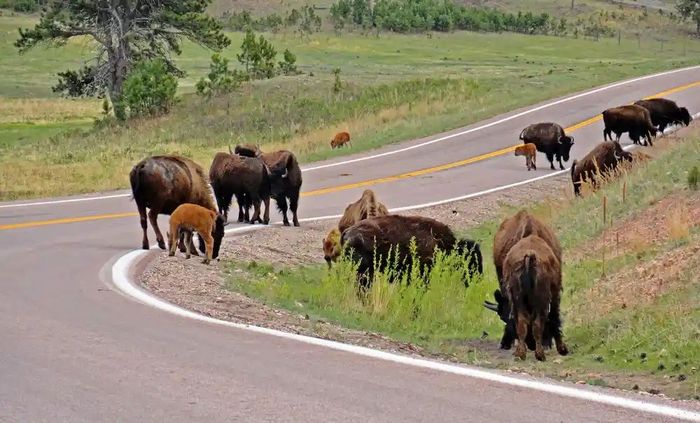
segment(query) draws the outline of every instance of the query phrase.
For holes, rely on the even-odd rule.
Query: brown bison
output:
[[[170,215],[179,205],[186,203],[193,203],[211,210],[216,211],[216,207],[212,199],[211,192],[207,178],[201,166],[189,159],[180,156],[164,155],[148,157],[136,164],[130,172],[130,183],[133,197],[137,206],[143,231],[142,249],[149,249],[147,230],[146,208],[150,209],[148,215],[155,233],[159,247],[165,251],[166,247],[164,240],[157,223],[158,214]],[[184,250],[182,243],[180,248]]]
[[[294,154],[287,150],[265,153],[255,147],[245,146],[237,146],[235,151],[240,155],[251,157],[260,157],[267,166],[269,170],[270,192],[283,216],[283,222],[286,227],[290,225],[287,215],[288,206],[287,201],[289,199],[289,208],[292,212],[294,226],[299,226],[297,215],[298,204],[302,182],[302,171]]]
[[[346,144],[351,147],[350,133],[346,132],[338,132],[331,141],[330,144],[332,149],[338,148],[341,147]]]
[[[526,338],[531,334],[535,343],[535,356],[538,361],[545,361],[544,349],[547,332],[551,330],[559,354],[564,355],[568,354],[568,349],[563,340],[561,331],[560,306],[562,283],[561,261],[545,240],[536,235],[530,235],[517,242],[507,254],[503,264],[503,271],[505,291],[510,308],[510,315],[515,321],[518,344],[514,354],[518,358],[525,360],[527,348]]]
[[[330,269],[331,261],[337,260],[341,253],[340,238],[340,234],[347,228],[364,219],[379,216],[389,215],[388,211],[384,204],[378,201],[375,194],[372,190],[368,189],[362,193],[361,198],[347,206],[340,220],[337,228],[333,228],[323,240],[324,257]]]
[[[644,107],[637,105],[625,105],[608,109],[602,112],[605,127],[603,132],[604,136],[604,140],[608,140],[612,141],[612,133],[616,134],[616,141],[619,141],[621,134],[627,132],[635,144],[640,144],[640,137],[645,138],[644,145],[653,145],[652,139],[657,133],[656,129],[652,124],[650,112]]]
[[[169,241],[169,256],[174,256],[176,248],[176,240],[182,235],[184,235],[186,250],[186,259],[190,258],[193,231],[197,232],[205,247],[203,252],[206,256],[202,263],[209,264],[211,260],[218,257],[219,250],[224,234],[224,218],[214,211],[195,204],[186,203],[177,207],[171,215],[169,224],[170,228],[168,235]]]
[[[516,156],[525,156],[526,160],[526,164],[527,170],[536,170],[536,156],[537,150],[535,144],[531,143],[528,143],[523,145],[515,147],[514,154]]]
[[[269,210],[270,186],[267,165],[259,158],[242,156],[235,154],[229,154],[220,152],[215,155],[209,171],[209,177],[219,209],[227,222],[228,218],[228,211],[233,197],[235,194],[239,208],[238,222],[260,222],[265,224],[269,223]],[[261,201],[265,204],[264,218],[260,217]],[[254,211],[252,218],[249,218],[249,208],[252,204]]]
[[[551,228],[525,210],[520,211],[502,222],[494,237],[493,250],[493,259],[500,288],[493,293],[497,303],[485,301],[484,306],[493,311],[497,312],[502,321],[506,324],[500,345],[501,349],[510,349],[515,338],[515,329],[514,322],[510,314],[510,306],[505,295],[504,273],[503,268],[506,256],[512,247],[522,239],[530,235],[536,235],[545,240],[561,263],[562,258],[562,249],[556,236]],[[548,330],[544,345],[551,346],[551,337]],[[528,346],[534,350],[534,340],[528,336]]]
[[[633,104],[646,108],[649,111],[651,119],[653,125],[658,127],[658,130],[663,133],[667,126],[677,124],[688,126],[693,119],[687,108],[678,106],[674,101],[662,98],[651,98],[653,99],[639,100]]]
[[[595,188],[597,184],[595,176],[602,173],[606,173],[615,169],[621,161],[633,161],[633,157],[631,153],[625,151],[617,141],[611,142],[603,142],[598,145],[579,161],[575,159],[571,167],[571,176],[575,195],[580,196],[581,185],[584,181],[588,181]]]
[[[396,260],[397,266],[396,270],[399,274],[412,267],[412,258],[410,250],[411,239],[416,239],[416,256],[422,265],[429,269],[432,265],[436,248],[446,252],[456,251],[466,255],[470,276],[483,273],[482,257],[479,244],[474,241],[466,239],[458,240],[448,226],[433,219],[413,216],[385,215],[362,220],[344,231],[341,237],[341,245],[349,250],[350,258],[355,262],[359,262],[357,277],[359,286],[364,289],[369,288],[373,279],[376,259],[377,269],[385,269],[389,258],[390,250],[393,250],[392,255]],[[465,280],[465,285],[469,282]]]
[[[553,162],[556,157],[561,170],[565,169],[563,168],[562,160],[565,162],[569,160],[570,150],[574,143],[574,137],[566,135],[563,128],[558,124],[549,122],[532,124],[527,127],[520,133],[519,137],[525,144],[530,143],[535,144],[537,150],[545,154],[553,171],[555,168]]]

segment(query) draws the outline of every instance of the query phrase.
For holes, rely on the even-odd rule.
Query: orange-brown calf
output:
[[[532,170],[536,170],[536,154],[537,152],[535,143],[526,143],[526,144],[515,147],[515,156],[526,156],[526,166],[528,171],[532,169]]]
[[[195,204],[186,203],[177,207],[170,217],[170,227],[168,235],[169,241],[169,256],[175,256],[176,245],[180,232],[184,232],[186,249],[186,258],[190,259],[190,249],[192,232],[196,230],[206,247],[206,256],[202,263],[209,264],[212,259],[217,257],[220,245],[224,232],[223,217],[214,211]]]
[[[338,132],[331,141],[331,147],[332,149],[341,147],[342,146],[346,144],[351,147],[350,134],[347,132]]]

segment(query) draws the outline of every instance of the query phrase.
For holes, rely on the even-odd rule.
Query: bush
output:
[[[700,178],[700,171],[697,166],[694,166],[690,171],[688,175],[688,185],[691,190],[697,190]]]
[[[290,75],[297,74],[298,72],[296,65],[296,56],[287,49],[284,50],[283,57],[283,61],[279,61],[279,67],[283,74]]]
[[[28,13],[37,11],[40,5],[47,3],[45,0],[0,0],[0,8],[6,8],[11,9],[16,12]]]
[[[220,54],[216,53],[211,56],[210,71],[206,78],[201,78],[199,82],[195,86],[198,94],[209,97],[232,92],[240,86],[241,82],[247,79],[246,75],[236,70],[232,71],[228,69],[229,60],[223,57]]]
[[[133,68],[124,84],[122,102],[128,110],[130,117],[145,116],[151,116],[168,113],[174,103],[177,86],[177,79],[170,72],[164,60],[156,58],[156,60],[141,62]]]
[[[241,46],[241,52],[237,57],[240,63],[244,65],[247,76],[253,79],[257,79],[272,78],[275,74],[275,59],[277,52],[270,42],[265,39],[261,34],[257,40],[252,30],[248,30]]]

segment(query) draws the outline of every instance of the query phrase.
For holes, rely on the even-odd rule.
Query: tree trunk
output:
[[[699,38],[700,36],[700,19],[697,19],[696,22],[696,34]]]

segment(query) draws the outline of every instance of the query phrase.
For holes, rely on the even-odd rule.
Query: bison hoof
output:
[[[269,223],[269,219],[265,219],[262,223],[266,225],[270,224]]]
[[[286,221],[286,219],[283,223],[284,226],[290,226],[290,225],[289,221]]]
[[[203,260],[202,261],[203,264],[208,264],[206,265],[210,264],[210,260],[207,258],[206,258]]]
[[[164,242],[165,241],[160,240],[159,242],[158,240],[158,245],[162,250],[166,250],[166,246]]]
[[[173,252],[169,252],[168,256],[171,257],[172,257],[176,254]]]
[[[557,350],[560,355],[564,356],[568,355],[569,352],[567,346],[564,344],[560,344],[562,345],[557,345]]]
[[[522,360],[523,362],[526,358],[526,350],[524,346],[518,346],[514,352],[513,354],[516,358]]]
[[[187,255],[186,254],[185,259],[190,259],[191,257],[191,255]]]
[[[147,244],[149,243],[144,243],[143,245],[142,243],[142,249],[147,250],[151,249],[149,248],[151,247]]]
[[[293,223],[295,227],[299,227],[300,225],[298,221],[294,221]]]
[[[540,350],[535,352],[535,358],[539,361],[546,361],[544,350]]]

